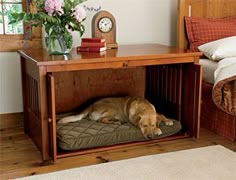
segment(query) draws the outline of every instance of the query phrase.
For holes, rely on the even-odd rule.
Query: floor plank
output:
[[[54,163],[50,162],[42,163],[40,153],[35,146],[31,140],[23,131],[22,127],[10,128],[12,129],[1,130],[0,143],[0,171],[1,175],[0,179],[9,179],[26,176],[50,172],[72,168],[113,161],[153,154],[163,153],[187,149],[208,146],[213,145],[220,144],[236,152],[236,143],[232,142],[205,129],[201,129],[199,139],[194,139],[188,138],[171,141],[162,142],[145,145],[140,145],[133,147],[129,147],[121,149],[106,150],[102,152],[86,154],[67,158],[63,158],[59,159]]]

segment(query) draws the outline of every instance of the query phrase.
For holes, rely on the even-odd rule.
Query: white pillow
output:
[[[199,46],[198,49],[207,57],[212,60],[217,61],[218,61],[225,58],[230,57],[236,57],[236,36],[233,36],[225,38],[210,42],[207,43]]]

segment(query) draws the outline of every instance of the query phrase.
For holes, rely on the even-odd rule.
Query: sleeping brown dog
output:
[[[166,125],[170,126],[173,125],[173,121],[169,120],[163,115],[157,113],[154,106],[145,99],[137,97],[112,97],[110,98],[105,98],[98,101],[91,105],[79,114],[71,116],[68,116],[59,120],[57,123],[66,123],[78,121],[86,117],[92,120],[101,122],[106,123],[110,123],[121,124],[128,121],[135,125],[135,126],[140,128],[143,135],[146,139],[152,139],[156,135],[160,135],[163,133],[159,127],[160,122],[164,121]]]

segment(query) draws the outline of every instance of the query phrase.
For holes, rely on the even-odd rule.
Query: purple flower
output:
[[[59,0],[46,0],[45,3],[45,9],[49,16],[52,16],[54,12],[58,13],[59,16],[63,14],[64,12],[62,8],[63,4],[64,6],[63,1]]]

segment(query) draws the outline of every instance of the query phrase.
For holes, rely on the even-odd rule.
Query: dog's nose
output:
[[[153,137],[152,134],[148,134],[147,137],[149,139],[151,139]]]

